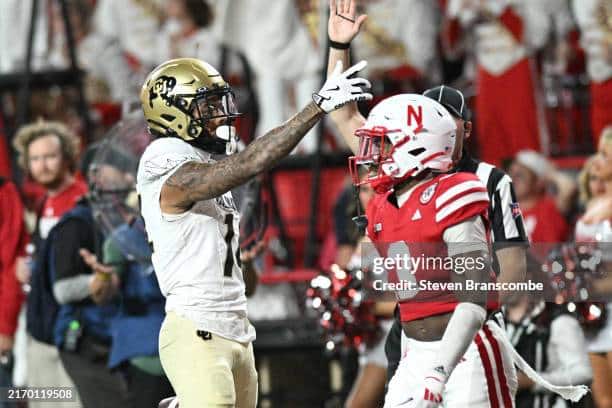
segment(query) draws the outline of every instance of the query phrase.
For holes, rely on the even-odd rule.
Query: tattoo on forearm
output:
[[[300,112],[283,124],[270,131],[250,144],[243,152],[225,158],[214,164],[191,162],[185,163],[166,181],[165,186],[173,189],[173,195],[180,197],[174,202],[177,207],[189,207],[195,202],[216,197],[242,184],[257,174],[274,166],[278,161],[289,153],[324,114],[314,103],[310,103]]]

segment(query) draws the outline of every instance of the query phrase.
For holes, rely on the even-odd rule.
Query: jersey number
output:
[[[231,277],[233,268],[234,262],[241,268],[240,251],[239,247],[234,250],[232,247],[232,240],[235,234],[233,226],[233,214],[227,214],[225,217],[225,223],[227,227],[227,231],[225,237],[225,241],[227,249],[224,270],[224,277]]]

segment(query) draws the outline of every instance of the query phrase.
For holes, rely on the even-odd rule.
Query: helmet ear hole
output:
[[[409,154],[416,156],[422,153],[427,149],[423,148],[416,148],[418,149],[414,149],[410,151],[409,150]]]
[[[182,98],[177,98],[178,104],[181,109],[187,109],[188,104],[186,100]]]
[[[199,132],[198,128],[196,126],[190,125],[188,128],[188,133],[190,137],[194,138],[198,136]]]

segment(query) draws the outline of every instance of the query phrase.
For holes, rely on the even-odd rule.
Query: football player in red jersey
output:
[[[371,170],[366,180],[355,179],[356,184],[370,183],[378,193],[367,208],[368,235],[383,256],[390,257],[400,254],[425,260],[437,258],[470,260],[473,267],[462,271],[437,267],[429,269],[417,267],[413,270],[396,267],[398,278],[414,282],[417,288],[424,283],[444,284],[449,289],[408,291],[400,295],[400,311],[403,329],[402,358],[395,376],[391,379],[384,407],[436,407],[444,401],[457,406],[512,406],[516,385],[516,375],[511,356],[498,343],[495,335],[483,324],[486,317],[486,291],[450,290],[450,283],[456,284],[455,289],[466,288],[466,282],[488,282],[490,269],[488,261],[488,196],[485,187],[475,174],[465,173],[443,174],[453,168],[452,156],[457,132],[455,121],[444,107],[432,99],[417,94],[404,94],[385,99],[372,110],[366,122],[356,133],[360,140],[358,154],[350,159],[352,174],[361,165],[368,165]]]

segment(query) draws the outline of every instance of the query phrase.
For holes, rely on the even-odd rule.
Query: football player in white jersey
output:
[[[165,62],[154,70],[147,78],[141,92],[141,103],[150,131],[156,138],[146,149],[140,160],[137,178],[137,186],[148,237],[153,249],[152,259],[162,292],[166,298],[166,317],[160,333],[159,348],[162,365],[176,392],[182,408],[219,407],[255,407],[257,398],[257,380],[251,343],[255,338],[255,331],[246,317],[245,277],[249,265],[241,265],[238,236],[240,218],[230,191],[273,165],[292,150],[313,125],[327,113],[349,102],[371,99],[372,95],[365,91],[370,85],[365,79],[351,77],[366,66],[365,60],[343,72],[341,63],[318,93],[313,94],[313,101],[289,120],[248,145],[242,152],[235,154],[237,140],[233,123],[238,114],[231,88],[213,67],[201,60],[182,58]],[[224,154],[229,156],[215,162],[210,154]]]

